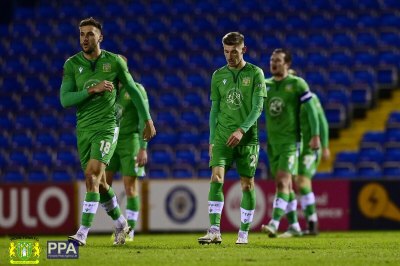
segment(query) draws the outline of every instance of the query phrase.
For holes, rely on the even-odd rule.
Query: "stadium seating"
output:
[[[67,58],[80,50],[76,25],[83,16],[95,16],[104,19],[104,40],[101,47],[114,52],[123,53],[127,56],[135,78],[147,88],[153,117],[158,130],[157,136],[149,145],[149,174],[160,178],[209,176],[208,167],[198,167],[208,161],[208,125],[210,76],[216,69],[226,64],[220,39],[225,32],[233,30],[232,25],[238,25],[235,29],[245,33],[248,52],[245,59],[262,67],[268,77],[269,57],[274,48],[289,47],[293,53],[293,66],[320,97],[332,130],[339,130],[350,125],[358,110],[368,110],[377,104],[380,90],[391,90],[398,84],[399,50],[400,39],[398,32],[400,22],[398,1],[302,1],[288,0],[265,3],[261,1],[249,1],[238,4],[234,1],[215,2],[211,1],[138,1],[108,0],[83,6],[79,1],[60,0],[55,3],[40,0],[34,8],[16,6],[13,20],[7,25],[0,25],[0,85],[3,89],[0,93],[0,145],[0,171],[6,181],[18,180],[27,182],[41,179],[63,181],[82,179],[79,163],[77,158],[75,130],[76,122],[75,109],[63,109],[59,101],[59,89],[62,77],[62,67]],[[398,169],[391,164],[395,155],[386,147],[400,144],[400,119],[394,115],[389,117],[387,129],[374,138],[366,134],[360,144],[360,150],[351,159],[351,168],[337,165],[333,173],[341,177],[358,175],[394,176]],[[9,169],[8,165],[26,166],[43,164],[50,169],[37,169],[34,173]],[[256,178],[264,178],[268,169],[268,162],[264,152],[261,156]],[[383,162],[380,171],[373,168],[359,167],[358,162],[367,158],[368,163],[377,158]],[[183,162],[191,166],[183,169],[175,168]],[[370,149],[380,150],[380,154],[367,154]],[[263,142],[266,138],[262,125],[260,135]],[[68,170],[60,171],[59,164],[67,165]],[[229,171],[227,177],[236,178],[234,171]],[[338,163],[343,163],[340,153],[336,159]],[[161,165],[159,170],[152,164]]]

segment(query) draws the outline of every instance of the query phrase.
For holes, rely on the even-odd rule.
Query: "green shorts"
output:
[[[322,152],[320,148],[318,151],[314,151],[310,149],[307,149],[300,154],[299,160],[299,164],[298,175],[304,176],[309,178],[311,179],[315,174],[321,160],[321,156]]]
[[[237,171],[241,177],[254,177],[256,170],[258,162],[259,152],[259,145],[237,146],[234,148],[230,148],[225,145],[214,145],[212,149],[212,157],[209,164],[210,167],[219,166],[224,166],[227,172],[232,165],[234,161],[236,163]]]
[[[108,165],[116,147],[117,143],[119,128],[117,127],[112,130],[97,131],[77,130],[77,134],[78,152],[80,157],[80,161],[82,169],[85,170],[90,159],[94,159],[102,162]]]
[[[277,171],[280,170],[287,172],[293,175],[297,175],[298,168],[299,144],[282,144],[272,145],[268,143],[267,148],[267,153],[270,165],[272,176],[275,178]]]
[[[144,167],[138,167],[136,161],[136,157],[138,153],[140,148],[139,139],[139,134],[130,134],[126,135],[120,135],[118,139],[118,143],[113,156],[111,159],[110,163],[106,169],[106,171],[110,171],[115,173],[120,171],[123,176],[131,176],[136,177],[145,176]]]

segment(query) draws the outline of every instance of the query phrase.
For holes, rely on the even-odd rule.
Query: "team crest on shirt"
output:
[[[242,106],[243,100],[243,96],[241,91],[235,88],[231,88],[227,93],[227,95],[226,99],[228,107],[232,110],[236,110],[240,108]]]
[[[283,111],[283,109],[285,105],[283,100],[279,97],[273,97],[269,102],[269,112],[271,116],[279,116]]]
[[[242,85],[245,86],[249,86],[251,82],[251,81],[250,77],[244,77],[242,81]]]
[[[103,72],[111,72],[111,64],[109,63],[104,63],[103,66]]]
[[[289,84],[285,86],[285,91],[290,92],[291,92],[293,88],[292,84]]]

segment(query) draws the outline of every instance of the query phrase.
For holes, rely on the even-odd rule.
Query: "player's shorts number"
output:
[[[101,143],[100,150],[103,153],[108,154],[110,152],[111,144],[110,142],[107,142],[103,140],[99,143]]]
[[[256,163],[257,157],[256,155],[252,155],[250,156],[251,162],[250,163],[250,167],[256,167]]]

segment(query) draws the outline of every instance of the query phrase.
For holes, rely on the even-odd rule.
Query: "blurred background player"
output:
[[[209,120],[210,128],[210,143],[209,147],[210,161],[209,165],[212,169],[212,173],[208,201],[210,222],[211,226],[205,236],[198,238],[199,244],[221,243],[220,222],[224,202],[223,187],[225,173],[235,161],[240,176],[242,192],[241,209],[241,223],[236,244],[247,244],[250,225],[253,219],[256,202],[256,197],[254,187],[254,175],[258,164],[259,146],[257,120],[261,113],[266,92],[263,72],[259,67],[244,61],[243,56],[247,49],[244,43],[244,36],[237,32],[230,32],[223,37],[222,42],[227,65],[217,70],[213,74],[211,82],[211,99],[212,103]]]
[[[266,85],[268,93],[265,110],[268,140],[267,147],[268,158],[271,166],[271,172],[276,184],[276,193],[273,208],[272,218],[267,225],[262,225],[262,231],[267,233],[271,237],[276,237],[281,218],[286,213],[290,225],[288,231],[283,234],[282,237],[298,236],[302,235],[299,223],[297,217],[297,200],[292,185],[292,177],[297,175],[299,148],[299,144],[301,140],[300,123],[300,110],[301,104],[306,111],[311,130],[311,139],[308,144],[312,150],[318,150],[320,145],[318,120],[316,111],[313,105],[309,102],[312,97],[312,95],[307,84],[302,78],[294,76],[288,74],[288,70],[292,62],[291,54],[288,50],[282,49],[275,49],[270,58],[270,70],[273,77],[266,79]]]
[[[126,212],[126,216],[128,223],[132,230],[129,234],[128,241],[133,241],[134,235],[134,231],[138,218],[140,207],[140,200],[138,190],[138,177],[143,177],[145,174],[144,167],[147,162],[147,143],[141,138],[139,133],[144,129],[144,121],[140,117],[138,111],[133,103],[129,94],[122,85],[119,92],[117,107],[117,121],[119,121],[120,130],[117,145],[109,164],[106,168],[107,184],[112,185],[114,174],[119,171],[122,175],[127,199]],[[140,84],[136,83],[145,101],[147,110],[149,110],[149,106],[147,94],[144,87]],[[126,57],[120,55],[123,59],[127,62]]]
[[[303,231],[304,235],[318,235],[318,219],[316,209],[316,203],[311,181],[317,170],[321,160],[329,160],[330,155],[329,144],[329,129],[328,122],[318,96],[314,92],[310,103],[314,106],[317,111],[320,129],[321,148],[317,152],[311,149],[308,144],[311,138],[311,131],[307,116],[307,113],[303,107],[301,109],[300,116],[302,139],[301,154],[300,152],[298,174],[295,179],[297,190],[300,194],[300,202],[307,224],[307,229]],[[289,74],[293,75],[297,75],[296,71],[289,69]]]
[[[141,94],[128,71],[126,63],[117,55],[100,49],[100,44],[103,39],[101,23],[91,17],[81,21],[79,25],[80,35],[80,43],[82,51],[69,58],[65,63],[60,95],[60,100],[63,107],[77,106],[77,143],[82,168],[85,174],[87,192],[83,204],[83,210],[80,227],[75,235],[70,236],[69,239],[81,245],[85,245],[87,236],[99,204],[100,203],[110,202],[107,212],[115,222],[115,239],[114,244],[124,244],[126,235],[131,230],[125,218],[121,213],[113,189],[106,183],[105,168],[113,154],[118,136],[118,128],[116,124],[115,110],[117,81],[125,86],[140,114],[147,122],[142,136],[149,141],[156,133],[154,126]]]

